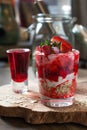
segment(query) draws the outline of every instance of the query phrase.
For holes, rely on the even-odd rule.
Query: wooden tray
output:
[[[0,116],[11,117],[19,117],[24,118],[26,122],[34,124],[51,123],[64,123],[69,122],[78,123],[87,126],[87,82],[80,82],[82,83],[78,83],[77,92],[76,90],[75,98],[75,102],[72,106],[61,108],[50,108],[40,103],[39,98],[39,94],[36,92],[34,92],[32,91],[27,94],[23,95],[14,93],[10,85],[5,85],[0,87]]]

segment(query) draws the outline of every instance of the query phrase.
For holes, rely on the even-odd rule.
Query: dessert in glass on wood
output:
[[[48,106],[55,107],[60,107],[69,106],[73,104],[74,100],[74,96],[76,89],[77,83],[76,79],[77,79],[78,68],[79,62],[79,51],[75,49],[73,49],[71,44],[59,36],[53,36],[50,41],[48,40],[36,47],[35,51],[35,55],[37,72],[38,79],[39,85],[39,91],[41,95],[41,102],[46,105]]]

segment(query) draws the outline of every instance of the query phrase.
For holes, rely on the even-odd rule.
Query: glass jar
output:
[[[53,37],[51,36],[58,35],[60,36],[71,43],[74,48],[74,36],[72,32],[73,25],[75,18],[71,18],[70,16],[61,15],[57,14],[59,15],[49,14],[36,14],[38,15],[34,16],[33,15],[34,23],[28,28],[30,33],[31,33],[31,37],[32,36],[30,40],[32,43],[32,66],[35,74],[36,70],[35,63],[34,51],[37,45],[39,45],[42,41],[44,44],[44,41],[48,39],[49,40]]]

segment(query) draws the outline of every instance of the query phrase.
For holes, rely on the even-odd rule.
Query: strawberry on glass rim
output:
[[[54,36],[51,38],[51,42],[57,44],[57,45],[60,44],[60,48],[59,46],[60,49],[60,52],[65,53],[69,51],[72,51],[72,45],[70,43],[59,36]]]

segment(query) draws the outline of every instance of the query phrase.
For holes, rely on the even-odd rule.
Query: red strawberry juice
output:
[[[10,65],[11,71],[11,75],[12,79],[16,82],[22,82],[26,80],[28,75],[27,73],[28,67],[28,63],[29,57],[28,59],[29,55],[29,50],[27,49],[26,51],[22,49],[13,49],[15,50],[10,50],[8,54],[8,58]]]
[[[11,84],[14,92],[18,93],[22,93],[27,92],[28,88],[27,90],[28,84],[28,69],[30,54],[30,50],[26,48],[19,48],[15,49],[11,49],[7,50],[8,61],[10,66],[11,78]]]

